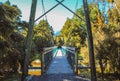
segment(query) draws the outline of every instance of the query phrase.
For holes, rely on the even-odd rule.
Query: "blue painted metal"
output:
[[[66,53],[67,53],[65,48],[63,48],[61,49],[64,55],[66,55]]]

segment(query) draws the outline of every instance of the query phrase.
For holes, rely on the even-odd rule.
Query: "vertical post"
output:
[[[26,47],[25,51],[24,64],[23,71],[22,80],[20,81],[27,81],[25,80],[27,75],[28,75],[28,69],[29,59],[31,51],[32,42],[33,32],[34,21],[36,9],[37,0],[32,0],[31,10],[30,15],[29,24],[28,28],[28,32],[26,40]]]
[[[78,54],[75,50],[75,72],[78,76]]]
[[[78,55],[79,49],[77,47],[75,50],[76,55],[75,53],[76,57],[76,73],[78,76]]]
[[[84,9],[86,21],[87,31],[88,41],[89,55],[90,60],[91,74],[91,81],[97,81],[96,74],[95,62],[94,55],[93,41],[92,35],[91,26],[90,20],[88,7],[87,0],[83,0]]]
[[[44,72],[44,53],[42,53],[41,58],[41,74],[45,73]]]
[[[118,63],[120,69],[120,47],[118,45]],[[120,37],[120,16],[118,19],[118,37]],[[120,70],[117,72],[120,73]]]

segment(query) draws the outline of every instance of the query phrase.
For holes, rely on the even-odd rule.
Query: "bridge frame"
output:
[[[27,80],[26,79],[26,78],[28,71],[28,66],[30,54],[32,42],[33,32],[34,21],[35,23],[37,20],[35,20],[35,16],[36,8],[37,0],[32,0],[31,13],[30,14],[29,25],[26,44],[25,55],[24,62],[24,66],[22,80],[23,81]],[[94,58],[94,54],[93,41],[92,35],[91,28],[90,20],[88,10],[87,0],[83,0],[84,9],[85,13],[86,22],[87,30],[88,41],[89,49],[90,65],[91,69],[91,81],[97,81],[96,74],[95,62]],[[58,4],[52,8],[47,12],[45,13],[40,17],[39,18],[38,20],[46,14],[60,4],[68,10],[79,18],[81,19],[81,17],[80,17],[74,12],[63,4],[61,4],[63,3],[61,2],[65,0],[63,0],[60,2],[61,1],[56,0],[54,0],[58,2]]]

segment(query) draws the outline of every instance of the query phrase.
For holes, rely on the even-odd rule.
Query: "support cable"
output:
[[[45,12],[45,8],[43,0],[41,0],[42,5],[43,15]],[[45,18],[47,22],[47,15],[45,13]]]
[[[59,2],[50,9],[43,14],[39,17],[37,19],[36,18],[34,22],[38,21],[38,20],[48,13],[55,8],[65,0],[63,0]]]
[[[79,0],[76,1],[75,10],[77,10],[78,6],[78,2]]]
[[[72,32],[73,27],[70,27],[69,31],[70,31],[68,34],[67,42],[68,40],[69,39]],[[75,6],[75,12],[78,6],[78,0],[77,0]],[[71,21],[71,25],[73,25],[73,18]],[[75,15],[74,12],[73,14]],[[77,15],[77,17],[78,17],[78,16]]]
[[[59,3],[68,10],[75,15],[81,20],[86,21],[83,19],[77,14],[70,9],[66,6],[63,4],[59,2],[61,1],[56,0],[55,1]]]

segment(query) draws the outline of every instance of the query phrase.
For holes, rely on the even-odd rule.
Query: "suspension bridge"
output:
[[[28,77],[28,81],[89,81],[91,80],[78,76],[77,77],[77,73],[78,69],[87,69],[85,68],[89,69],[89,67],[81,67],[79,66],[79,67],[75,65],[78,65],[77,62],[77,56],[76,56],[77,54],[75,53],[75,49],[70,47],[63,47],[59,49],[55,49],[58,47],[54,46],[56,47],[52,47],[45,49],[43,50],[45,50],[43,54],[42,53],[42,58],[41,62],[42,60],[41,66],[43,66],[38,68],[41,70],[42,74],[42,76],[30,76]],[[36,68],[34,67],[31,68],[34,69],[34,72]]]
[[[52,7],[52,8],[45,12],[45,8],[44,11],[44,12],[39,18],[35,19],[35,15],[36,9],[37,0],[32,0],[32,3],[30,17],[29,23],[28,32],[26,43],[25,55],[24,66],[23,72],[22,81],[26,81],[26,79],[28,79],[27,81],[90,81],[87,79],[83,78],[79,76],[77,76],[77,73],[78,69],[86,68],[90,68],[91,72],[91,81],[97,81],[96,76],[95,64],[94,60],[93,43],[92,39],[91,26],[89,16],[87,2],[87,0],[83,0],[84,9],[85,13],[85,19],[83,19],[80,17],[74,12],[72,10],[62,3],[65,0],[60,1],[56,0],[54,0],[58,3]],[[78,65],[78,56],[77,56],[75,48],[69,47],[63,47],[59,49],[54,53],[53,54],[53,50],[57,47],[53,47],[45,48],[43,54],[42,52],[41,61],[41,67],[37,68],[41,70],[41,76],[33,76],[29,78],[28,77],[28,69],[29,59],[32,42],[33,31],[33,27],[34,23],[44,16],[52,10],[58,6],[58,5],[62,5],[62,6],[73,14],[81,20],[81,19],[85,21],[86,21],[87,30],[89,47],[90,61],[90,67],[82,67]],[[42,0],[42,4],[43,4],[43,0]],[[44,5],[43,6],[44,8]]]

